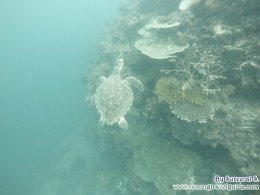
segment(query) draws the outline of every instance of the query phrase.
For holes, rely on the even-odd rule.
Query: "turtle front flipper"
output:
[[[129,77],[126,77],[125,81],[131,86],[135,87],[136,88],[140,91],[143,91],[143,87],[142,82],[135,77],[131,76],[127,76]]]
[[[124,130],[127,130],[128,128],[128,122],[126,121],[124,117],[121,117],[119,121],[118,120],[118,124],[120,127],[121,128]]]
[[[104,76],[100,76],[97,81],[96,86],[97,87],[106,80],[108,79]]]

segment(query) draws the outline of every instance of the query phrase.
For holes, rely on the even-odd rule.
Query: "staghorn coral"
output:
[[[209,50],[205,51],[201,48],[195,44],[189,49],[185,52],[182,59],[175,59],[178,61],[169,61],[175,63],[175,68],[167,70],[162,69],[161,72],[167,74],[171,73],[177,78],[183,82],[182,87],[183,90],[196,88],[198,87],[203,89],[206,94],[213,94],[221,90],[218,84],[218,79],[226,79],[222,74],[224,68],[221,64],[220,60],[218,59],[218,55],[215,55],[213,51]]]
[[[179,118],[186,121],[190,122],[197,121],[201,123],[205,123],[208,119],[212,119],[214,115],[214,108],[207,97],[202,88],[186,89],[185,90],[182,88],[182,84],[174,83],[174,79],[166,77],[161,77],[157,82],[154,91],[157,96],[162,100],[168,103],[172,113],[173,113]]]

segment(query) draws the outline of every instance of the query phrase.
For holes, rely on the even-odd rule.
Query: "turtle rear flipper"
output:
[[[122,129],[127,130],[128,128],[128,123],[125,119],[124,117],[121,117],[119,121],[118,120],[118,124]]]
[[[98,125],[99,128],[103,128],[105,124],[105,122],[102,118],[102,116],[99,120]]]
[[[140,91],[143,91],[143,86],[141,82],[141,81],[136,78],[132,76],[128,76],[125,80],[129,85],[136,88]]]

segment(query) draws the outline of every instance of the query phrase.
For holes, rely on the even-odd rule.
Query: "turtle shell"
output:
[[[111,125],[119,121],[121,117],[123,117],[130,109],[132,105],[133,101],[133,92],[131,88],[126,81],[122,80],[120,76],[118,75],[113,75],[108,78],[103,80],[99,86],[98,87],[95,94],[95,101],[96,107],[103,121],[109,125]]]

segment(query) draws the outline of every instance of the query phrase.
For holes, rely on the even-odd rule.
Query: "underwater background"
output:
[[[0,195],[169,195],[202,194],[231,195],[259,195],[260,160],[260,0],[133,0],[89,1],[85,0],[67,1],[0,0]],[[203,188],[203,184],[211,184],[219,187],[228,185],[229,189],[215,190],[204,189],[190,190],[186,185]],[[226,176],[237,177],[237,180],[214,180],[215,176],[222,179]],[[175,189],[177,184],[185,184],[187,188]]]
[[[86,90],[81,81],[90,66],[90,62],[95,59],[96,51],[95,45],[100,34],[116,14],[116,9],[122,1],[118,0],[108,1],[89,1],[79,0],[73,1],[49,0],[45,1],[19,0],[0,0],[0,7],[0,88],[1,92],[0,103],[0,182],[0,195],[17,195],[40,194],[40,183],[48,179],[47,175],[57,174],[48,169],[54,166],[63,155],[60,150],[68,139],[78,132],[79,127],[86,123],[86,120],[91,113],[85,103]],[[32,192],[32,188],[36,188],[36,192]]]

